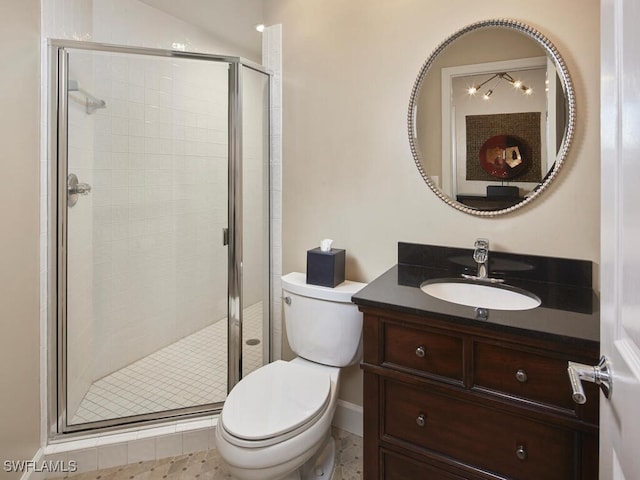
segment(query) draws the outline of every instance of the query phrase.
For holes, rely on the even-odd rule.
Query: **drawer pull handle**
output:
[[[416,356],[420,358],[424,358],[426,353],[424,346],[420,346],[416,348],[415,352]]]
[[[523,445],[519,445],[521,446],[518,446],[516,451],[516,455],[519,460],[523,461],[527,459],[527,453],[524,446]]]
[[[526,371],[522,369],[519,369],[516,373],[516,378],[519,382],[523,383],[527,382],[528,378]]]
[[[420,427],[424,427],[426,422],[426,418],[424,414],[421,413],[416,419],[416,424]]]

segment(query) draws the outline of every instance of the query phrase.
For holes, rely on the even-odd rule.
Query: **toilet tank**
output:
[[[331,366],[342,367],[357,363],[360,359],[362,351],[362,315],[351,301],[351,296],[367,284],[356,282],[346,281],[333,288],[306,284],[306,277],[304,273],[293,272],[282,277],[284,316],[288,341],[291,348],[297,355],[311,361]]]

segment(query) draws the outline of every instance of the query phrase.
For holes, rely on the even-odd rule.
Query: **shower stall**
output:
[[[50,107],[49,260],[50,414],[54,435],[219,411],[229,390],[247,373],[269,361],[270,330],[269,165],[269,75],[261,66],[233,57],[69,41],[50,41]]]

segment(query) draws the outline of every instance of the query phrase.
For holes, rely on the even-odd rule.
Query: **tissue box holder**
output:
[[[307,251],[307,261],[306,280],[307,284],[311,284],[332,288],[345,281],[345,249],[332,249],[329,251],[321,251],[318,247]]]

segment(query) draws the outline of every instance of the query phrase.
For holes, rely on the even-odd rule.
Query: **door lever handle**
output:
[[[600,387],[606,398],[610,398],[612,391],[612,375],[608,359],[603,355],[600,359],[599,364],[595,366],[591,366],[579,363],[569,361],[567,369],[572,390],[572,397],[575,403],[581,404],[585,404],[587,399],[582,386],[582,381],[586,381],[594,383]]]

